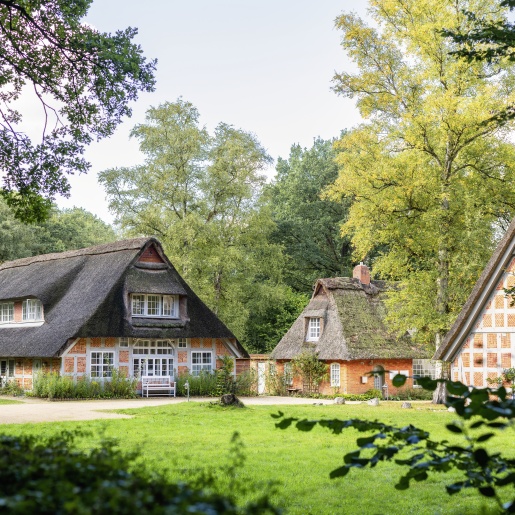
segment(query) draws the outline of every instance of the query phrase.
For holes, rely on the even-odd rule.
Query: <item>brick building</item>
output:
[[[389,288],[387,282],[371,280],[369,268],[361,264],[354,268],[353,278],[332,278],[320,279],[316,282],[310,302],[272,352],[271,359],[275,360],[278,372],[286,375],[293,388],[305,389],[301,377],[291,377],[290,361],[305,350],[311,349],[328,365],[327,378],[320,386],[320,393],[363,393],[372,388],[381,389],[386,385],[390,394],[395,394],[396,390],[390,382],[396,373],[427,375],[431,370],[431,352],[424,346],[415,344],[408,335],[398,337],[388,330],[384,322],[386,312],[383,300]],[[372,377],[367,374],[374,371],[385,372]]]
[[[138,238],[74,251],[36,256],[0,264],[0,380],[14,379],[26,389],[31,389],[33,376],[40,370],[57,371],[61,374],[79,378],[85,375],[100,381],[109,380],[112,369],[116,368],[128,376],[149,375],[176,375],[187,371],[194,374],[215,369],[219,355],[231,355],[236,361],[249,356],[229,330],[189,287],[166,257],[159,242],[152,238]]]
[[[451,363],[451,379],[460,381],[470,386],[485,387],[489,385],[486,379],[497,379],[504,369],[515,367],[515,307],[512,296],[507,296],[504,290],[515,286],[515,219],[513,220],[474,287],[460,314],[433,358]]]

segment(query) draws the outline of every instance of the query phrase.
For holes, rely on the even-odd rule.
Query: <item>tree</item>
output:
[[[508,61],[515,62],[515,24],[506,19],[488,16],[477,16],[475,12],[464,11],[465,16],[462,25],[452,30],[446,29],[442,30],[442,34],[451,38],[458,44],[458,48],[451,54],[471,60],[486,61],[491,64],[497,64]],[[515,105],[512,104],[492,114],[492,121],[501,124],[515,117]],[[515,0],[502,0],[499,5],[512,11],[515,7]]]
[[[92,0],[0,0],[0,101],[0,173],[3,177],[3,186],[0,192],[18,217],[25,220],[40,220],[47,216],[51,206],[50,200],[57,194],[67,195],[70,187],[65,174],[88,171],[89,165],[82,156],[85,147],[95,138],[99,139],[111,135],[124,116],[130,116],[129,102],[136,99],[139,91],[152,91],[154,87],[154,73],[156,61],[147,62],[140,47],[131,42],[138,30],[131,28],[111,34],[102,33],[82,22],[90,6]],[[30,90],[39,101],[42,109],[41,140],[35,143],[23,130],[22,117],[15,104],[22,93],[26,95]]]
[[[440,36],[441,27],[457,27],[464,17],[460,9],[466,4],[437,0],[394,0],[388,3],[372,0],[370,11],[379,28],[370,28],[356,16],[344,14],[336,22],[343,35],[342,44],[359,69],[356,75],[344,72],[335,76],[335,91],[354,99],[367,122],[342,138],[338,144],[339,177],[327,192],[330,198],[352,197],[353,201],[343,232],[352,236],[356,257],[363,258],[378,244],[388,245],[372,265],[376,275],[400,281],[400,288],[391,294],[388,301],[390,323],[400,332],[416,329],[415,338],[439,345],[446,330],[457,314],[490,255],[499,231],[500,222],[511,218],[515,204],[514,146],[507,140],[510,124],[500,125],[490,116],[511,104],[515,97],[513,68],[507,64],[495,68],[484,62],[457,59],[449,53],[455,48],[449,40]],[[477,14],[499,16],[495,2],[485,1],[477,6]]]
[[[446,485],[446,490],[449,495],[471,488],[495,502],[502,513],[515,513],[515,498],[512,493],[515,482],[515,459],[492,446],[485,450],[485,443],[496,436],[494,431],[512,428],[515,415],[515,401],[507,398],[506,388],[470,388],[460,382],[433,380],[427,378],[417,378],[417,383],[434,392],[440,382],[448,393],[446,404],[454,410],[459,420],[445,426],[449,431],[464,438],[464,443],[459,445],[446,439],[441,440],[433,439],[428,431],[409,424],[402,428],[375,420],[349,419],[300,420],[296,418],[285,418],[282,412],[273,416],[280,421],[275,425],[282,430],[294,424],[299,431],[310,431],[317,425],[328,429],[334,434],[341,434],[344,429],[352,428],[360,432],[373,433],[369,436],[359,437],[356,441],[358,448],[347,453],[344,457],[344,464],[330,472],[330,478],[344,477],[354,468],[373,468],[382,462],[389,461],[408,469],[395,486],[399,490],[409,490],[412,481],[419,482],[429,479],[430,474],[452,472],[462,475],[463,479]],[[407,377],[397,373],[392,382],[397,387],[404,385]]]
[[[261,291],[280,283],[281,263],[282,259],[279,246],[270,243],[268,238],[273,226],[269,207],[258,199],[266,178],[260,172],[272,161],[254,135],[222,123],[217,126],[213,135],[199,125],[199,113],[191,103],[179,99],[176,103],[166,103],[148,110],[145,124],[135,126],[132,132],[146,157],[144,165],[103,171],[99,176],[100,182],[105,186],[111,209],[127,235],[155,235],[161,240],[168,256],[199,296],[231,329],[239,338],[243,338],[249,313],[248,302],[261,296]]]
[[[266,193],[270,196],[273,215],[277,227],[272,236],[273,240],[283,245],[287,260],[285,272],[285,280],[294,290],[309,294],[316,279],[321,277],[348,276],[351,272],[351,250],[349,238],[340,235],[340,227],[347,216],[350,201],[336,202],[327,198],[320,198],[322,191],[337,178],[338,170],[335,160],[336,153],[333,147],[333,141],[317,138],[310,149],[303,149],[298,145],[292,145],[288,160],[279,158],[276,168],[278,174]]]
[[[0,199],[0,262],[47,253],[67,251],[110,242],[117,239],[116,233],[110,226],[91,213],[79,208],[66,209],[60,210],[53,205],[49,219],[40,224],[24,224],[16,219],[6,203]]]

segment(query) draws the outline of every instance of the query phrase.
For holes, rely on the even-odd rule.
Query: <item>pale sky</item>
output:
[[[143,122],[146,109],[167,101],[174,101],[180,96],[194,104],[200,112],[201,122],[211,131],[221,121],[254,133],[273,158],[288,156],[291,145],[297,143],[309,148],[315,137],[330,138],[359,123],[359,116],[352,100],[340,97],[331,91],[331,79],[336,71],[349,70],[351,66],[339,44],[340,34],[334,27],[334,20],[342,11],[354,11],[365,15],[366,4],[364,0],[214,0],[154,0],[146,2],[131,0],[95,0],[86,21],[101,31],[111,32],[130,26],[139,28],[137,39],[147,57],[158,59],[156,92],[142,95],[132,106],[134,115],[122,124],[111,138],[89,146],[86,156],[93,166],[89,174],[71,177],[72,190],[70,199],[57,199],[60,207],[81,206],[108,222],[112,222],[103,190],[97,182],[96,173],[108,168],[138,164],[143,160],[136,141],[128,139],[130,130],[135,124]],[[273,166],[268,172],[271,177],[274,172]]]

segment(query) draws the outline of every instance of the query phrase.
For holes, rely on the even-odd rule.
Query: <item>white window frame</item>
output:
[[[119,347],[122,348],[129,348],[129,338],[125,337],[120,337],[118,340]]]
[[[162,375],[174,377],[175,353],[174,345],[170,340],[164,339],[157,340],[143,339],[134,341],[132,352],[132,357],[133,377],[140,377],[141,375],[158,376]]]
[[[340,364],[338,363],[332,363],[330,366],[330,386],[333,387],[340,387]]]
[[[429,377],[432,379],[436,379],[437,372],[436,367],[433,361],[429,359],[413,359],[412,364],[412,368],[413,376],[425,377]],[[421,386],[417,384],[416,378],[413,382],[414,387],[420,388]]]
[[[22,321],[39,321],[43,320],[43,305],[39,299],[27,299],[22,302]]]
[[[1,302],[0,305],[0,323],[6,323],[13,322],[14,320],[14,302]]]
[[[308,318],[307,336],[306,341],[318,341],[320,337],[321,331],[321,319],[318,317]]]
[[[293,384],[293,368],[291,362],[285,362],[284,365],[284,382],[286,386],[292,386]]]
[[[90,378],[96,378],[103,379],[112,377],[112,371],[114,367],[115,353],[114,351],[107,351],[102,350],[98,351],[92,351],[90,355]]]
[[[178,348],[187,348],[188,346],[188,339],[186,338],[179,338],[178,341]]]
[[[212,351],[191,351],[191,375],[196,376],[203,372],[213,373],[213,355]],[[200,361],[196,363],[194,362],[200,357]],[[209,362],[205,359],[209,356]]]
[[[133,317],[166,318],[179,318],[179,304],[177,295],[145,294],[141,293],[131,294],[131,313]]]

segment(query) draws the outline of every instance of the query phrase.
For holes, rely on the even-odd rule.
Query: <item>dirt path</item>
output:
[[[120,400],[67,401],[49,401],[31,398],[13,399],[20,400],[21,404],[12,404],[0,405],[0,424],[49,422],[64,421],[75,421],[99,419],[132,418],[128,415],[107,412],[102,410],[111,410],[158,406],[186,402],[185,398],[181,397],[175,398],[159,398]],[[246,405],[289,405],[332,404],[331,400],[319,400],[291,397],[262,397],[241,398]],[[214,398],[193,398],[190,402],[212,402]]]

